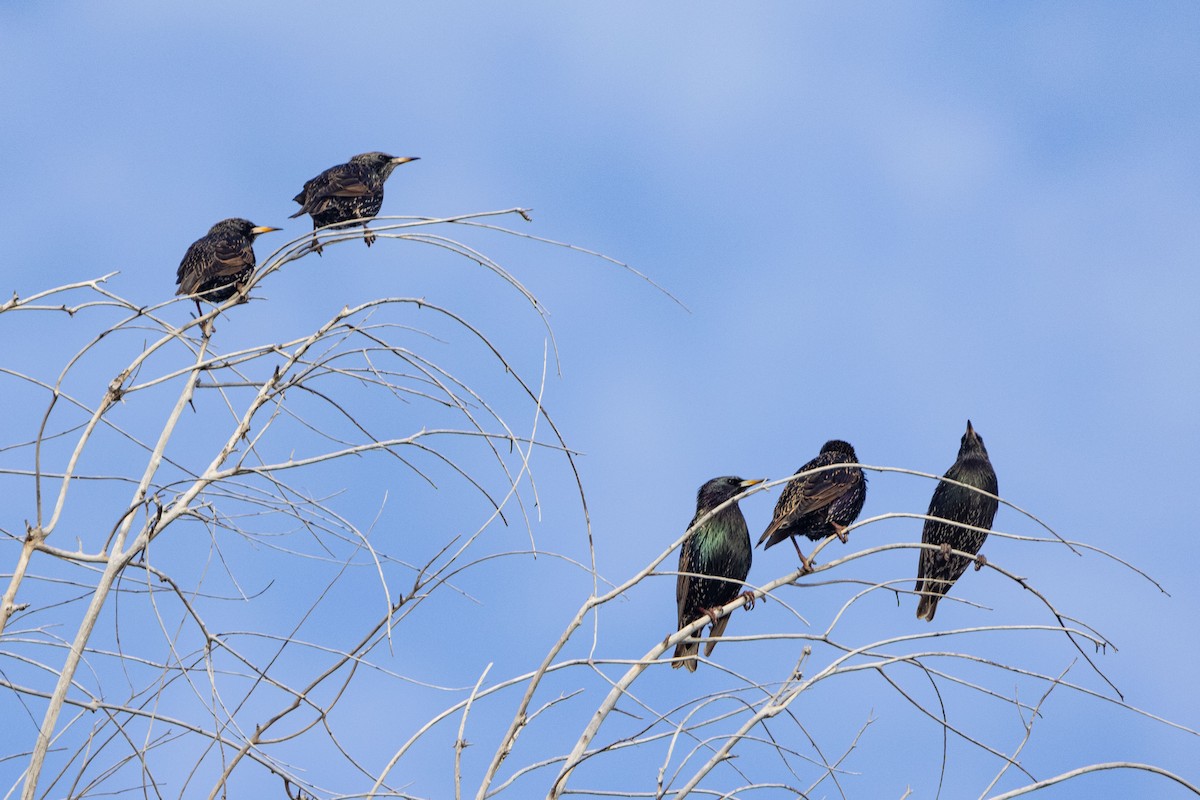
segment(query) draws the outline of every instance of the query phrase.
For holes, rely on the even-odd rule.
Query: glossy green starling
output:
[[[415,157],[396,157],[380,152],[370,152],[354,156],[346,163],[329,168],[305,183],[303,189],[293,199],[302,207],[291,219],[306,213],[312,216],[314,230],[329,225],[344,227],[361,223],[366,229],[366,221],[380,213],[384,195],[384,184],[396,166],[419,159]],[[364,238],[369,247],[377,237],[368,231]],[[322,247],[314,241],[313,249],[320,255]]]
[[[977,555],[986,539],[998,507],[998,500],[955,484],[939,482],[933,494],[927,515],[987,530],[982,531],[972,530],[948,523],[926,520],[921,542],[939,546],[939,550],[924,549],[920,550],[916,590],[920,595],[916,617],[932,622],[939,601],[965,571],[972,559],[950,554],[952,549]],[[998,494],[997,478],[982,439],[968,420],[956,461],[943,476],[994,495]],[[987,562],[984,556],[976,555],[976,570]]]
[[[709,512],[749,487],[761,483],[763,479],[747,480],[737,477],[719,477],[706,482],[698,492],[696,513],[690,526],[696,526],[682,542],[676,592],[679,629],[706,615],[712,620],[710,638],[716,640],[728,625],[729,616],[717,618],[715,611],[740,595],[751,565],[752,551],[747,523],[735,501],[696,527],[697,522]],[[684,666],[691,672],[697,669],[698,641],[685,641],[676,646],[673,668]],[[710,655],[717,642],[709,641],[704,654]],[[753,596],[747,591],[747,606],[753,608]]]
[[[848,467],[815,472],[796,479],[787,484],[776,505],[771,522],[758,541],[765,549],[790,537],[806,570],[811,566],[801,552],[795,537],[803,536],[815,541],[836,534],[843,543],[847,540],[845,530],[860,514],[866,498],[866,478],[859,467]],[[798,475],[835,464],[857,464],[856,453],[850,444],[841,440],[830,440],[824,444],[819,454],[796,471]]]
[[[206,235],[194,242],[188,249],[177,270],[177,295],[195,295],[198,312],[200,298],[215,303],[226,301],[240,291],[253,272],[256,262],[252,245],[257,235],[280,229],[266,226],[256,226],[244,218],[228,218],[212,226]]]

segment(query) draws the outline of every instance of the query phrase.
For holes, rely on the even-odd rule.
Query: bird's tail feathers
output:
[[[771,523],[760,537],[757,544],[765,549],[768,549],[779,541],[782,541],[782,536],[778,539],[774,539],[774,534],[778,531],[781,526],[781,521],[772,521]]]
[[[705,657],[710,656],[717,643],[716,639],[722,635],[729,621],[730,617],[726,616],[720,618],[712,624],[709,634],[710,641],[705,645]]]
[[[933,621],[936,611],[937,605],[940,599],[940,595],[930,594],[924,594],[920,596],[916,613],[917,619],[923,619],[927,621]],[[917,590],[920,591],[920,586]]]
[[[692,641],[686,641],[678,644],[675,650],[674,656],[676,660],[672,663],[672,667],[676,669],[684,667],[691,672],[696,672],[698,665],[697,656],[699,648],[699,643]]]

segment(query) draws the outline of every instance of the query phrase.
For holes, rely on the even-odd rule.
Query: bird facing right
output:
[[[267,226],[257,226],[243,218],[228,218],[213,225],[206,235],[190,245],[177,270],[177,295],[196,295],[197,310],[200,311],[199,299],[220,303],[234,296],[247,282],[255,267],[256,262],[252,245],[257,235],[280,229]]]
[[[329,225],[344,227],[356,220],[374,218],[380,211],[384,195],[384,184],[396,166],[420,159],[413,157],[396,157],[378,151],[354,155],[348,162],[327,169],[305,183],[303,189],[293,199],[302,207],[291,218],[307,213],[312,217],[314,230]],[[368,230],[364,238],[369,247],[376,238]],[[322,247],[314,240],[313,249],[320,255]]]
[[[921,542],[939,546],[938,550],[924,548],[920,550],[916,591],[920,596],[916,614],[918,618],[932,621],[939,601],[965,571],[972,559],[950,554],[952,549],[977,555],[986,539],[998,507],[998,499],[940,480],[931,499],[927,515],[987,530],[979,531],[948,523],[925,520]],[[943,476],[998,496],[998,482],[983,441],[968,419],[966,431],[962,437],[957,460]],[[987,562],[981,554],[976,557],[976,570]]]
[[[739,596],[751,565],[752,551],[747,524],[736,500],[697,526],[701,518],[750,487],[762,483],[761,479],[747,480],[727,475],[707,481],[698,492],[696,513],[689,527],[693,528],[682,543],[676,589],[677,607],[677,627],[682,628],[706,614],[712,621],[710,638],[714,640],[722,634],[728,623],[729,616],[717,618],[715,611]],[[693,673],[697,668],[698,643],[685,641],[676,646],[673,668],[685,667]],[[706,645],[705,656],[710,655],[717,642],[711,641]],[[747,607],[753,608],[753,596],[747,592]]]
[[[796,536],[805,536],[813,542],[834,534],[846,542],[845,528],[856,520],[864,505],[866,494],[866,478],[858,466],[820,471],[794,479],[784,489],[776,505],[771,522],[758,541],[766,549],[787,538],[791,539],[806,570],[812,566],[800,551]],[[843,463],[852,464],[858,461],[855,451],[849,443],[841,440],[829,440],[821,449],[819,455],[803,465],[795,474]]]

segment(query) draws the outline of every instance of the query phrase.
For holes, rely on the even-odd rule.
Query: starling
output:
[[[212,226],[206,235],[194,242],[188,249],[177,270],[177,295],[196,295],[197,310],[200,311],[199,298],[215,303],[222,302],[232,297],[243,287],[254,270],[256,262],[252,246],[257,235],[280,229],[266,226],[256,226],[244,218],[228,218]]]
[[[289,218],[295,218],[307,213],[312,217],[314,230],[329,225],[344,227],[354,221],[374,218],[380,211],[384,194],[384,184],[396,166],[419,159],[415,157],[396,157],[380,152],[370,152],[353,156],[348,162],[329,168],[304,184],[302,191],[294,197],[294,201],[301,205],[301,209]],[[364,237],[369,247],[376,237],[368,231]],[[314,238],[313,249],[320,255],[322,248]]]
[[[747,523],[735,501],[694,529],[682,543],[676,591],[679,629],[706,614],[712,621],[710,638],[715,639],[722,634],[729,620],[728,616],[717,618],[715,611],[738,596],[751,565],[752,551]],[[737,477],[719,477],[706,482],[698,491],[696,512],[692,526],[710,511],[749,487],[761,483],[762,479],[747,480]],[[677,644],[673,668],[684,666],[693,673],[697,668],[698,643],[693,641]],[[710,655],[717,642],[709,641],[704,654]],[[753,608],[753,596],[747,592],[747,606]]]
[[[919,559],[916,591],[920,596],[916,617],[929,621],[933,620],[939,600],[965,571],[972,559],[950,554],[952,549],[977,555],[987,536],[986,532],[971,530],[947,523],[926,520],[921,542],[940,546],[940,550],[921,549]],[[954,484],[939,482],[933,494],[927,515],[990,530],[998,505],[998,500]],[[998,482],[983,441],[968,420],[956,461],[943,477],[998,495]],[[975,560],[977,570],[987,562],[984,556],[978,555]]]
[[[786,538],[790,538],[806,571],[812,566],[801,552],[795,537],[802,535],[814,541],[836,534],[843,543],[847,540],[845,529],[859,516],[865,501],[867,480],[859,467],[848,467],[817,472],[791,481],[783,491],[776,505],[771,522],[758,541],[766,549]],[[857,457],[853,447],[845,441],[831,440],[824,444],[819,454],[797,470],[797,474],[839,463],[857,463]]]

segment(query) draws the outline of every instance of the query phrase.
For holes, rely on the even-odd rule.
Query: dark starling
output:
[[[177,270],[177,295],[195,295],[198,312],[200,298],[217,304],[234,296],[248,280],[255,267],[256,261],[252,246],[257,235],[280,229],[266,226],[256,226],[244,218],[228,218],[212,226],[206,235],[194,242],[188,249]]]
[[[940,550],[920,550],[916,590],[920,595],[916,617],[932,621],[939,601],[965,571],[972,559],[950,554],[951,549],[977,554],[987,537],[986,533],[928,519],[924,524],[922,543],[940,546]],[[999,503],[996,499],[953,484],[939,482],[933,494],[927,515],[990,530]],[[982,439],[975,431],[969,419],[956,462],[943,476],[994,495],[998,495],[998,482]],[[987,562],[983,555],[976,557],[976,570]]]
[[[733,502],[693,530],[682,543],[676,592],[679,629],[706,614],[712,621],[710,638],[717,639],[730,621],[728,616],[717,618],[714,611],[739,596],[751,565],[752,551],[747,523],[737,503]],[[691,524],[695,525],[705,514],[749,487],[761,483],[763,479],[745,480],[738,477],[719,477],[706,482],[698,491],[696,512]],[[685,641],[676,646],[673,668],[684,666],[693,673],[697,668],[698,643]],[[717,642],[709,641],[704,654],[710,655]],[[747,593],[748,607],[753,608],[753,596]],[[684,573],[711,576],[703,578]]]
[[[291,218],[307,213],[312,217],[314,230],[329,225],[345,227],[354,221],[373,218],[379,213],[384,195],[384,184],[396,166],[419,159],[415,157],[396,157],[380,152],[370,152],[353,156],[348,162],[330,168],[305,183],[302,191],[293,198],[302,207]],[[376,237],[368,231],[364,239],[369,247]],[[322,248],[314,239],[313,249],[320,255]]]
[[[850,467],[817,472],[794,480],[787,484],[776,505],[772,521],[757,542],[766,549],[787,538],[791,539],[806,570],[812,566],[800,551],[796,537],[802,535],[814,541],[836,534],[843,543],[847,539],[845,530],[860,514],[866,498],[866,479],[860,467]],[[839,440],[830,440],[824,444],[819,455],[802,466],[796,474],[838,463],[857,463],[856,453],[849,443]]]

